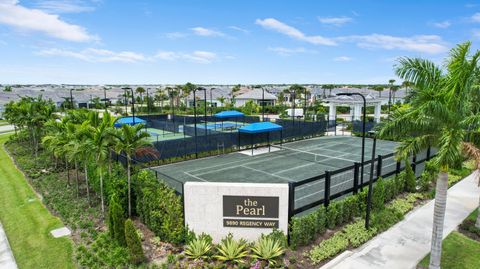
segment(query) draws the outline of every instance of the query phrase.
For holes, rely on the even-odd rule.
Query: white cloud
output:
[[[290,56],[294,54],[307,53],[317,53],[317,51],[313,50],[308,50],[302,47],[294,48],[276,47],[269,47],[268,50],[271,51],[272,51],[282,56]]]
[[[471,31],[474,38],[480,39],[480,29],[472,29],[472,31]]]
[[[341,16],[343,17],[318,17],[318,20],[323,24],[331,25],[339,27],[345,24],[353,21],[353,19],[349,17]]]
[[[246,34],[250,33],[249,31],[240,27],[236,26],[229,26],[228,28],[238,31],[239,31]]]
[[[134,52],[128,51],[124,51],[116,52],[108,50],[101,49],[89,48],[79,51],[75,51],[63,49],[52,48],[39,51],[35,54],[43,56],[58,56],[75,58],[83,61],[92,62],[119,62],[130,63],[148,61],[149,59],[142,54]]]
[[[191,28],[191,29],[195,35],[212,37],[221,36],[225,36],[225,34],[221,32],[206,28],[202,27],[193,27],[195,28]]]
[[[435,27],[445,29],[451,26],[451,23],[447,20],[448,21],[436,22],[432,24]]]
[[[179,52],[169,51],[159,51],[155,56],[156,59],[171,61],[180,60],[186,60],[192,62],[204,64],[207,64],[212,62],[218,58],[218,57],[215,53],[206,51],[194,51],[190,53]]]
[[[472,21],[475,22],[480,22],[480,11],[479,13],[475,13],[471,18]]]
[[[43,10],[49,13],[73,13],[90,12],[95,10],[95,7],[88,2],[81,0],[40,0],[36,2],[35,7],[39,9]]]
[[[354,60],[350,57],[346,56],[338,56],[340,57],[336,57],[332,60],[339,62],[346,62]]]
[[[60,19],[58,15],[53,14],[49,14],[44,11],[36,9],[32,9],[21,6],[17,0],[2,0],[0,3],[0,24],[3,24],[11,26],[22,31],[28,31],[41,32],[52,37],[69,41],[80,42],[92,41],[98,39],[98,38],[89,34],[83,27],[73,24],[68,23]]]
[[[166,37],[170,39],[179,39],[184,38],[188,36],[186,33],[178,32],[169,32],[171,33],[166,33],[165,36]]]
[[[288,36],[295,39],[317,45],[322,45],[333,46],[337,44],[334,40],[317,35],[318,36],[309,36],[304,34],[304,33],[297,29],[273,18],[267,18],[265,19],[257,19],[256,24],[260,25],[266,29],[275,31]]]
[[[379,48],[388,50],[392,50],[396,49],[399,50],[419,52],[431,54],[435,54],[448,51],[448,48],[440,36],[434,35],[419,35],[408,37],[401,37],[379,34],[372,34],[368,35],[359,35],[340,37],[336,40],[348,42],[356,42],[357,46],[364,48]]]

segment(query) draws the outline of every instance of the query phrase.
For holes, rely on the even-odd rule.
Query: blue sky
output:
[[[224,1],[176,1],[170,0],[152,1],[66,0],[0,0],[0,83],[61,83],[94,84],[179,83],[254,83],[383,83],[394,77],[393,68],[396,58],[403,56],[428,58],[441,64],[449,49],[459,42],[471,40],[475,49],[479,48],[480,32],[480,2],[468,1],[312,1],[267,1],[234,0]]]

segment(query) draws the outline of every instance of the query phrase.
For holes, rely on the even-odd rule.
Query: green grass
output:
[[[480,242],[473,240],[458,232],[454,231],[443,240],[442,251],[442,256],[441,267],[444,269],[471,269],[480,268]],[[428,268],[429,260],[429,255],[421,261],[419,265],[423,268]]]
[[[73,249],[73,243],[71,239],[67,238],[54,238],[49,234],[52,229],[64,226],[60,219],[52,215],[45,207],[35,194],[28,182],[21,172],[17,169],[4,149],[4,143],[8,139],[8,135],[1,135],[0,140],[0,180],[0,221],[2,222],[17,263],[20,269],[27,268],[75,268],[72,257]]]

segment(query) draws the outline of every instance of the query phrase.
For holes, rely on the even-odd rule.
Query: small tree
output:
[[[379,177],[373,189],[372,198],[372,206],[374,210],[380,210],[384,208],[385,196],[385,188],[383,180],[381,177]]]
[[[125,224],[124,211],[120,205],[116,196],[117,195],[113,195],[110,203],[109,210],[108,222],[109,228],[109,232],[112,238],[117,241],[120,245],[125,246]]]
[[[416,190],[416,179],[415,174],[410,163],[407,158],[407,160],[405,162],[405,191],[410,192],[415,192]]]
[[[125,237],[130,256],[130,260],[133,264],[137,264],[142,263],[145,259],[144,253],[142,248],[141,241],[137,232],[131,219],[127,219],[125,223]]]

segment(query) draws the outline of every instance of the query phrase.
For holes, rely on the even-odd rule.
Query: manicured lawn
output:
[[[62,222],[48,211],[40,201],[23,175],[14,165],[10,158],[5,151],[3,145],[8,138],[8,135],[0,135],[0,218],[6,233],[17,263],[20,269],[25,268],[75,268],[72,257],[73,249],[73,242],[68,238],[53,238],[50,234],[50,230],[63,226]]]
[[[454,231],[443,240],[442,264],[441,265],[443,269],[471,269],[480,268],[480,242],[473,240],[458,232]],[[421,261],[419,265],[423,268],[428,268],[429,259],[429,255]]]

